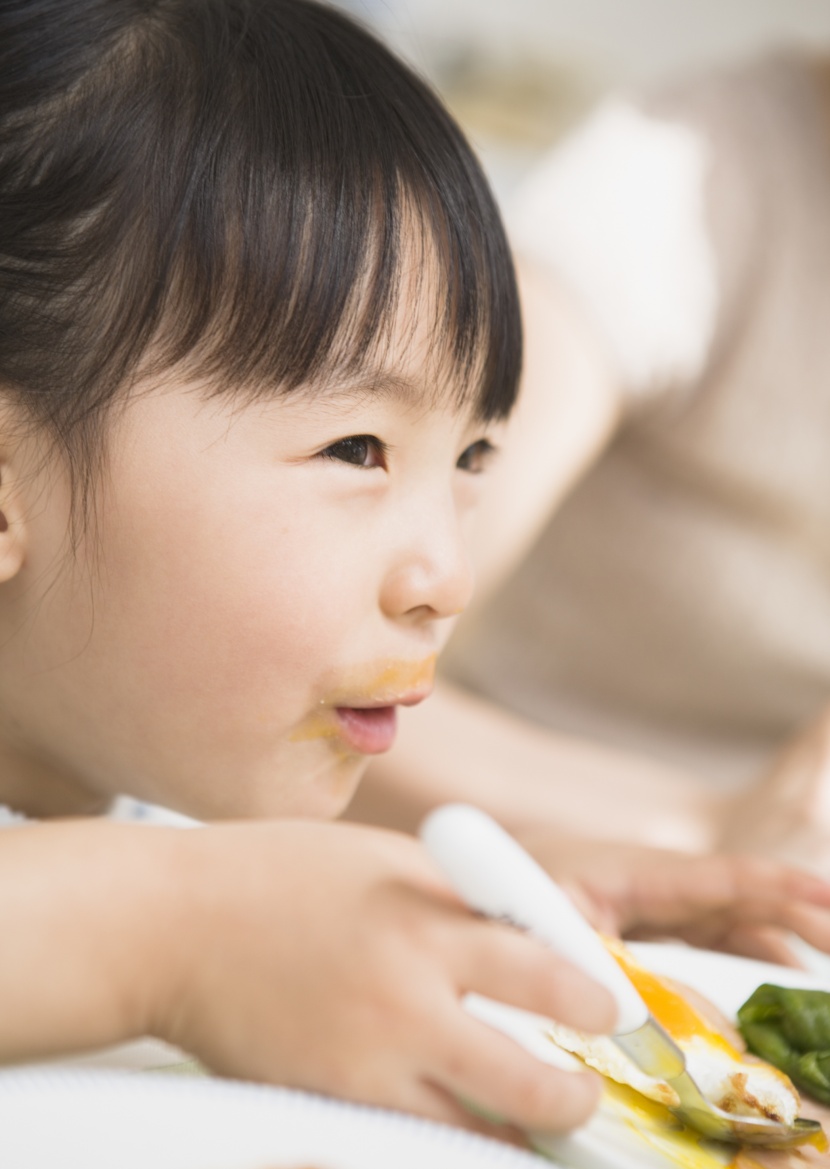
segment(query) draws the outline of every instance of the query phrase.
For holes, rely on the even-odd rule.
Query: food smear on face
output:
[[[338,734],[338,725],[334,708],[322,708],[318,711],[314,711],[296,727],[289,737],[291,742],[304,742],[319,739],[336,738]]]
[[[361,710],[372,711],[418,701],[429,693],[434,682],[437,655],[433,654],[425,658],[416,660],[396,659],[383,659],[339,672],[330,685],[325,687],[325,695],[314,710],[295,727],[289,739],[294,742],[330,739],[335,750],[349,753],[347,744],[343,744],[344,730],[348,733],[349,719],[341,716],[338,712],[357,711],[359,722]],[[373,719],[370,713],[365,721]]]
[[[401,659],[384,659],[368,663],[338,673],[324,699],[325,703],[331,706],[367,706],[395,704],[415,696],[425,696],[433,686],[438,655],[432,654],[425,658],[413,660]]]

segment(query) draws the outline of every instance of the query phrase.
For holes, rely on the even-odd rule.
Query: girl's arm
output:
[[[712,843],[724,814],[721,800],[699,781],[659,763],[541,729],[487,701],[442,682],[427,704],[403,714],[401,732],[393,752],[372,764],[347,814],[350,819],[413,831],[431,806],[453,799],[477,803],[510,828],[542,821],[561,831],[593,836],[598,828],[596,809],[602,807],[602,833],[619,839],[701,848]],[[626,394],[602,343],[573,301],[544,270],[519,264],[526,346],[521,399],[486,487],[472,548],[478,581],[472,608],[462,617],[458,637],[474,637],[480,607],[523,557],[564,496],[598,459],[618,427]]]
[[[184,1047],[217,1072],[300,1087],[405,1110],[472,1128],[487,1128],[457,1102],[468,1099],[522,1127],[556,1130],[586,1118],[599,1095],[594,1076],[543,1066],[506,1038],[464,1013],[462,995],[473,990],[592,1031],[610,1029],[615,1011],[608,994],[526,936],[472,915],[440,881],[417,842],[393,834],[357,827],[287,821],[215,826],[189,831],[79,821],[9,828],[0,832],[0,911],[5,959],[0,965],[0,1060],[30,1059],[152,1034]]]
[[[476,593],[463,621],[473,620],[480,607],[523,558],[562,499],[598,459],[614,435],[622,417],[625,395],[619,376],[596,330],[554,276],[526,261],[518,261],[517,270],[521,296],[524,336],[524,358],[519,401],[510,419],[503,444],[486,484],[474,531],[473,558],[476,570]]]
[[[555,838],[570,834],[689,849],[712,847],[732,804],[711,785],[659,762],[560,734],[527,721],[487,700],[441,681],[427,703],[403,712],[394,750],[373,762],[347,812],[348,818],[414,832],[426,813],[440,803],[456,800],[481,806],[513,832],[531,825],[546,825]]]
[[[749,851],[775,857],[808,867],[825,876],[830,876],[830,707],[825,707],[812,724],[784,746],[758,783],[736,795],[729,815],[722,824],[720,846],[727,849]]]
[[[10,827],[0,830],[0,931],[5,959],[0,964],[0,1062],[34,1059],[118,1042],[142,1035],[151,1003],[162,993],[168,956],[164,939],[172,935],[178,899],[173,878],[178,843],[174,832],[103,822],[79,820]]]

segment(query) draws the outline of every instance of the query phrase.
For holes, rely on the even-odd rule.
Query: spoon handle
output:
[[[438,808],[425,819],[419,832],[423,844],[458,895],[473,909],[490,918],[507,921],[529,933],[610,991],[619,1007],[615,1035],[635,1031],[648,1021],[649,1013],[641,997],[588,922],[559,887],[520,845],[486,814],[470,805],[450,804]]]

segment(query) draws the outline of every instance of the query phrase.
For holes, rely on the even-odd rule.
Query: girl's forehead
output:
[[[217,344],[223,331],[221,325],[209,344],[218,351],[216,357],[202,346],[184,357],[178,368],[183,378],[208,398],[239,397],[239,407],[252,400],[302,410],[353,407],[378,399],[415,412],[436,411],[481,424],[506,415],[512,402],[513,389],[509,384],[495,409],[490,407],[486,386],[493,342],[490,330],[479,321],[476,328],[463,329],[451,309],[453,293],[435,236],[416,213],[406,215],[401,226],[400,250],[384,295],[378,298],[378,252],[368,258],[341,311],[334,314],[328,334],[319,338],[315,351],[281,369],[279,357],[289,339],[277,329],[272,331],[267,348],[278,360],[262,362],[251,375],[239,377],[224,359],[238,340],[229,334],[226,345]],[[149,362],[151,386],[165,365],[163,355],[158,363]]]
[[[345,373],[334,372],[315,380],[297,391],[298,406],[317,404],[323,409],[352,410],[358,411],[369,404],[379,402],[401,411],[416,414],[440,412],[473,422],[478,412],[478,385],[466,383],[461,372],[446,361],[437,362],[430,360],[421,364],[406,362],[397,365],[391,362],[367,365]],[[289,394],[286,400],[290,401],[293,395]]]
[[[474,350],[460,345],[457,332],[447,314],[448,291],[433,243],[418,235],[409,243],[407,262],[402,267],[401,276],[384,321],[378,324],[367,350],[355,343],[354,320],[348,322],[333,348],[329,370],[313,380],[310,389],[325,396],[358,401],[368,396],[380,397],[414,409],[450,409],[458,413],[474,414],[479,407],[488,341],[483,334]]]

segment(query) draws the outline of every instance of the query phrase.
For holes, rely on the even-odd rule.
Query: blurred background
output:
[[[499,195],[506,194],[540,150],[551,143],[602,93],[611,88],[643,88],[710,66],[734,62],[791,45],[830,46],[830,0],[340,0],[340,5],[374,27],[400,53],[435,84],[480,151]]]

